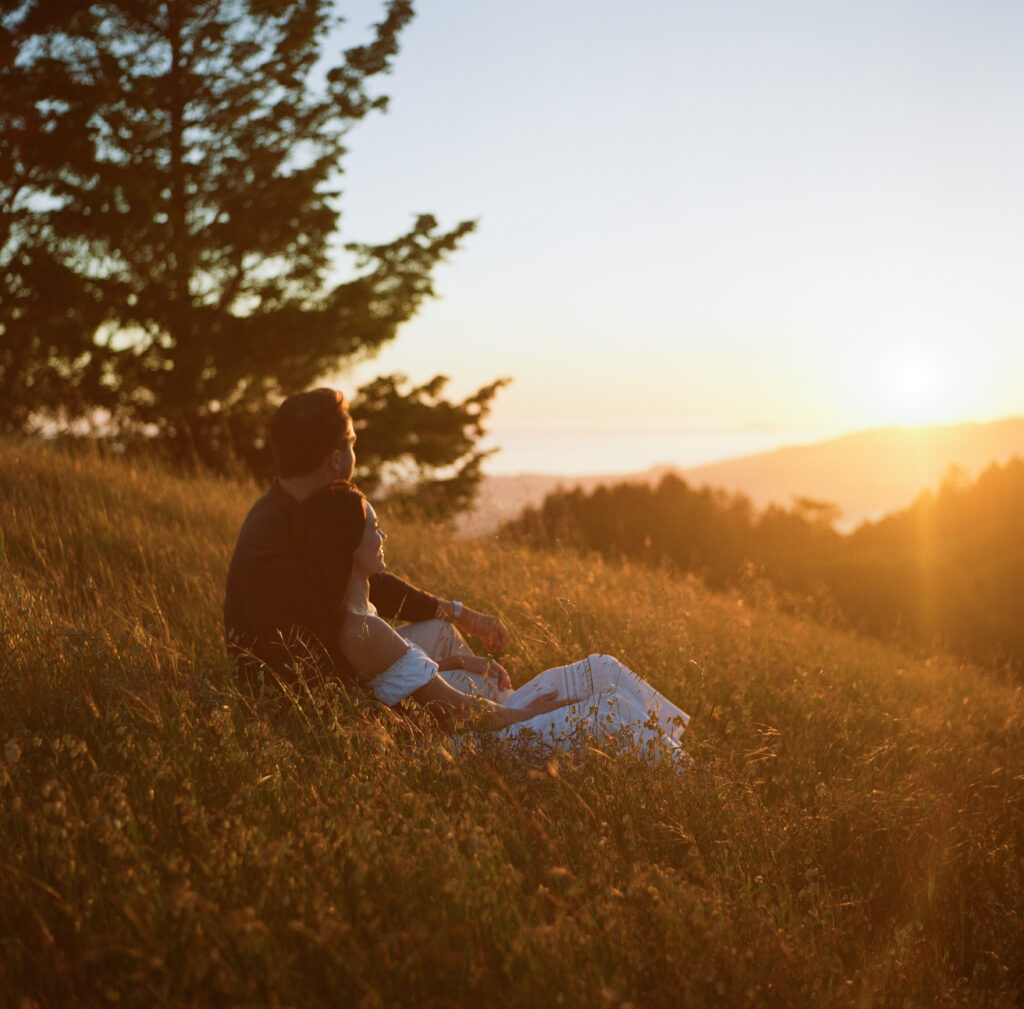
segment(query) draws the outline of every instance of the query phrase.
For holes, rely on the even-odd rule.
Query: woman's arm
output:
[[[438,675],[412,693],[412,697],[427,709],[443,715],[458,714],[469,722],[472,727],[485,731],[495,731],[573,703],[575,701],[559,699],[555,690],[542,693],[523,707],[505,705],[474,695],[464,693],[451,686]]]
[[[574,702],[558,699],[556,690],[542,693],[523,707],[512,707],[462,692],[452,687],[436,674],[426,683],[411,692],[411,696],[419,703],[441,715],[457,714],[475,727],[486,731],[501,729]],[[365,614],[347,613],[343,618],[341,634],[342,651],[354,669],[371,678],[378,677],[404,656],[410,646],[381,618]]]
[[[379,617],[367,614],[346,612],[342,619],[340,641],[342,653],[354,670],[364,677],[373,678],[381,674],[405,654],[410,645]]]

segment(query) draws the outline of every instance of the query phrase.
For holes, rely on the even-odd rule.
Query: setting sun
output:
[[[937,369],[925,361],[905,365],[890,376],[892,391],[898,404],[915,411],[926,409],[934,405],[939,384]]]
[[[902,423],[918,424],[938,423],[954,419],[955,406],[950,402],[952,367],[935,349],[906,348],[892,354],[890,360],[881,364],[880,379],[882,395],[894,418]]]

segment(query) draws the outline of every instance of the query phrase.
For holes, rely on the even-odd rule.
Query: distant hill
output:
[[[796,495],[833,502],[840,508],[842,526],[852,526],[909,505],[923,490],[936,488],[953,466],[959,468],[971,479],[993,462],[1003,463],[1015,456],[1024,457],[1024,417],[983,424],[978,423],[918,428],[891,427],[856,433],[812,445],[796,446],[681,471],[682,476],[689,484],[714,486],[745,493],[758,508],[773,502],[789,506]]]
[[[1024,457],[1024,417],[992,422],[914,428],[890,427],[854,433],[811,445],[794,446],[685,469],[664,465],[643,472],[567,477],[539,474],[500,475],[486,478],[474,509],[459,524],[463,534],[480,536],[495,530],[502,522],[517,516],[525,507],[537,505],[557,487],[590,490],[599,485],[626,481],[655,482],[672,471],[694,486],[708,485],[746,494],[759,509],[773,503],[789,506],[795,496],[808,497],[838,505],[843,529],[908,506],[922,490],[936,488],[953,466],[972,479],[992,462],[1003,463],[1015,456]]]
[[[559,489],[581,488],[587,492],[600,485],[625,481],[649,481],[655,477],[650,473],[635,473],[627,473],[569,477],[546,474],[522,474],[487,476],[482,483],[473,508],[458,520],[458,529],[461,534],[469,536],[485,535],[494,531],[504,522],[517,518],[525,508],[540,504],[547,495]]]

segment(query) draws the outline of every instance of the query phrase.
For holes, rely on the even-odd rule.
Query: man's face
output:
[[[345,432],[338,446],[330,456],[331,466],[342,480],[350,480],[353,474],[355,462],[355,454],[354,449],[356,438],[351,418],[348,418]]]

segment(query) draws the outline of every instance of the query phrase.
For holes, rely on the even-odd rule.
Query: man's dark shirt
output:
[[[243,524],[228,571],[224,608],[225,629],[228,649],[243,678],[252,684],[261,663],[266,663],[282,676],[298,636],[309,650],[308,631],[326,651],[336,671],[345,677],[352,673],[339,651],[340,612],[328,623],[320,627],[313,615],[321,609],[311,601],[297,536],[300,503],[283,489],[276,479],[266,494],[255,503]],[[370,576],[370,599],[382,617],[410,621],[434,619],[440,600],[385,571]]]

